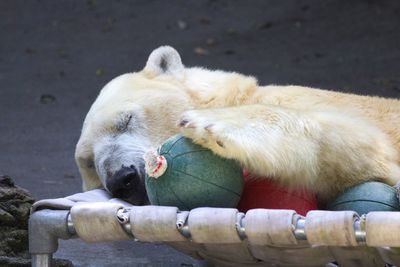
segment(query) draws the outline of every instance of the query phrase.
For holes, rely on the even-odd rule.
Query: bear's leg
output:
[[[289,185],[310,187],[324,196],[328,197],[346,187],[364,180],[381,179],[391,184],[395,183],[400,177],[400,169],[397,163],[397,154],[387,137],[383,132],[363,119],[336,111],[301,111],[274,106],[258,104],[214,109],[193,110],[185,112],[182,116],[179,124],[182,134],[186,136],[223,157],[236,159],[246,168],[257,175],[274,177]]]

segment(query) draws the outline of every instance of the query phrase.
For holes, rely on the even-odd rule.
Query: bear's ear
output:
[[[184,67],[181,61],[181,58],[178,52],[173,48],[169,46],[161,46],[153,51],[150,55],[146,64],[145,69],[152,72],[156,75],[165,74],[179,75],[183,71]]]

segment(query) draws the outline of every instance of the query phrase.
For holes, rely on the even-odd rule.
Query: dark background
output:
[[[235,71],[257,76],[261,84],[295,84],[356,93],[395,97],[400,97],[400,0],[354,0],[350,1],[314,0],[227,1],[209,0],[155,1],[45,0],[0,0],[0,174],[8,174],[21,186],[31,191],[37,199],[61,197],[81,190],[80,178],[73,157],[75,145],[79,137],[81,125],[85,115],[102,86],[116,75],[141,69],[146,62],[148,54],[156,47],[166,44],[174,46],[181,54],[184,64]],[[86,245],[79,241],[62,242],[57,256],[71,258],[77,266],[189,266],[200,264],[163,245],[126,242]]]

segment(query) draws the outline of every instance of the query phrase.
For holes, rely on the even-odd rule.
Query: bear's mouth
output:
[[[121,189],[116,191],[115,193],[112,193],[112,196],[116,198],[121,199],[130,203],[130,204],[137,205],[144,205],[149,204],[149,202],[146,191],[144,186],[144,184],[142,189],[141,187],[143,186],[136,187],[134,191],[130,192]]]
[[[129,196],[127,196],[121,197],[121,199],[126,201],[133,205],[141,206],[142,205],[146,205],[150,204],[147,195],[146,191],[143,192],[145,193],[136,194]]]

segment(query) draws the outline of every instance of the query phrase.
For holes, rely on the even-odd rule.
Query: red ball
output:
[[[252,176],[246,171],[244,171],[244,177],[245,181],[244,188],[240,201],[238,205],[238,210],[242,212],[246,212],[251,209],[259,208],[272,209],[288,209],[295,210],[298,214],[305,215],[309,211],[318,209],[317,202],[315,194],[304,189],[289,189],[281,185],[269,178],[263,177],[261,178]]]

